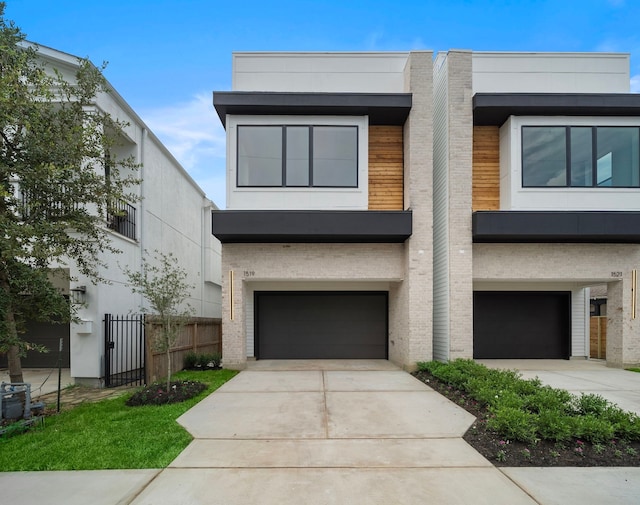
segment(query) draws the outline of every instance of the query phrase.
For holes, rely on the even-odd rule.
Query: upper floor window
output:
[[[524,187],[640,187],[640,127],[616,126],[522,126],[522,183]]]
[[[306,125],[239,125],[237,132],[237,187],[339,187],[354,188],[358,186],[358,126]]]

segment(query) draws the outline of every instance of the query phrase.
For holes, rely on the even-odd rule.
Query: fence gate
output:
[[[105,347],[104,351],[105,371],[105,387],[114,387],[126,384],[142,385],[145,381],[145,344],[144,315],[137,315],[115,316],[111,314],[105,314],[104,323]]]

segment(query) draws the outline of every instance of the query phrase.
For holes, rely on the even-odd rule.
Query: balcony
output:
[[[122,200],[115,200],[109,206],[107,212],[107,227],[115,232],[133,240],[136,240],[136,208]]]

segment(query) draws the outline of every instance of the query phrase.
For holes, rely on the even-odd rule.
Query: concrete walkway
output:
[[[51,505],[114,504],[221,504],[401,504],[410,503],[469,504],[636,504],[640,493],[640,468],[495,468],[460,438],[474,420],[469,414],[387,361],[375,362],[257,362],[180,417],[178,421],[194,435],[194,441],[164,470],[13,473],[0,474],[0,488],[7,503],[40,504],[44,498]]]

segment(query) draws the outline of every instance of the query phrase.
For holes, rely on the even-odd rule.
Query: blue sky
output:
[[[31,41],[79,56],[87,56],[96,64],[107,61],[106,77],[221,209],[225,204],[224,174],[225,164],[224,132],[212,106],[212,91],[231,89],[231,52],[236,51],[371,51],[427,49],[437,51],[456,49],[511,51],[610,51],[631,53],[631,91],[640,92],[640,0],[489,0],[357,1],[341,0],[312,2],[308,1],[130,0],[91,1],[81,0],[6,0],[6,17],[15,21]]]

